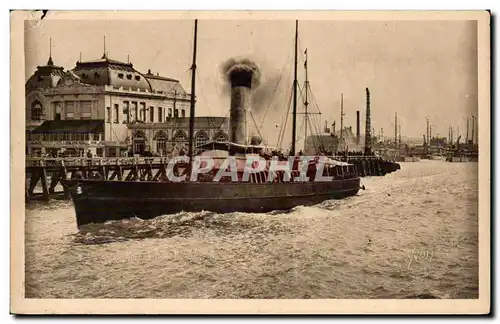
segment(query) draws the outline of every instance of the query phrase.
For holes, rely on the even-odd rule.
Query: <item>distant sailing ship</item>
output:
[[[231,88],[230,129],[230,138],[228,142],[211,142],[195,149],[203,151],[197,155],[193,154],[193,141],[195,110],[195,92],[197,29],[197,20],[195,20],[191,91],[191,100],[188,155],[175,164],[169,177],[159,177],[157,181],[134,181],[82,179],[63,180],[63,184],[71,196],[76,213],[77,225],[81,226],[90,223],[98,223],[135,217],[149,219],[162,215],[180,212],[209,211],[221,213],[234,212],[267,212],[277,210],[288,210],[299,205],[313,205],[329,199],[339,199],[356,195],[360,189],[360,177],[354,165],[337,161],[324,157],[303,162],[301,156],[295,156],[296,129],[297,61],[298,24],[296,21],[295,46],[295,64],[292,141],[289,159],[265,156],[261,153],[267,148],[260,144],[261,140],[253,138],[249,141],[246,131],[246,113],[250,109],[253,71],[244,66],[236,66],[229,73]],[[207,158],[215,161],[209,172],[193,175],[193,161],[203,161]],[[264,158],[264,169],[247,174],[247,162],[249,158]],[[236,169],[234,175],[217,176],[227,167],[228,160],[233,162]],[[273,169],[273,164],[289,164],[290,170]],[[185,179],[172,181],[172,178],[178,179],[184,175]]]

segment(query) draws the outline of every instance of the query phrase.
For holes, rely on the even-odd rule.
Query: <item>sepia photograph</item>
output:
[[[11,313],[38,313],[350,313],[486,313],[490,312],[490,17],[488,11],[406,12],[201,12],[12,11],[11,16],[11,68],[11,107],[12,210],[11,215]]]

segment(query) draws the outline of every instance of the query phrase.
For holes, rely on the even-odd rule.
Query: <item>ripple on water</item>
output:
[[[27,204],[26,221],[26,293],[27,297],[56,298],[361,298],[478,298],[477,217],[477,179],[469,175],[477,171],[477,164],[450,165],[444,162],[423,161],[419,163],[405,163],[400,171],[385,177],[370,177],[361,179],[367,190],[347,199],[326,201],[315,206],[263,214],[230,213],[218,214],[207,212],[167,215],[149,220],[134,219],[87,225],[77,230],[71,202],[60,202]],[[411,255],[423,255],[435,251],[431,262],[422,257],[408,262]]]

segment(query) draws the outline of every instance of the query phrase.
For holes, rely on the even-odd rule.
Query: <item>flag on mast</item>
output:
[[[304,54],[305,56],[306,54],[306,57],[304,65],[305,69],[307,66],[307,49],[306,47]]]

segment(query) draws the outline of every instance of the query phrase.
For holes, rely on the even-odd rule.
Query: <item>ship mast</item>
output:
[[[304,87],[305,91],[304,102],[304,127],[305,125],[304,132],[304,147],[303,145],[304,154],[307,149],[307,141],[308,131],[309,121],[310,123],[309,115],[314,114],[318,114],[319,116],[322,112],[313,113],[309,112],[308,107],[309,103],[308,98],[308,93],[310,90],[310,86],[308,76],[308,64],[307,47],[304,53],[305,55],[305,61],[304,65],[305,71],[305,78]],[[313,143],[314,145],[314,141],[313,139]]]
[[[401,124],[398,125],[399,131],[399,137],[398,144],[398,148],[400,148],[401,144]]]
[[[304,119],[305,130],[304,137],[304,154],[306,151],[307,138],[308,116],[308,91],[309,83],[308,79],[307,58],[307,49],[306,47],[305,54],[305,61],[304,65],[305,71],[305,97],[304,108],[305,106]]]
[[[424,153],[428,154],[429,153],[430,137],[430,129],[429,118],[427,118],[426,121],[427,122],[426,127],[426,137],[427,139],[425,143],[427,143],[426,148],[426,152]]]
[[[469,119],[467,115],[466,120],[466,125],[467,129],[466,134],[466,145],[468,145],[469,141]]]
[[[472,113],[472,123],[471,128],[472,126],[471,133],[472,146],[474,145],[475,135],[474,137],[475,129],[475,117]]]
[[[394,138],[395,148],[398,148],[398,122],[397,111],[395,114],[395,123],[394,134]]]
[[[191,94],[190,107],[189,130],[189,146],[188,150],[189,162],[189,173],[190,175],[192,165],[193,149],[194,128],[195,110],[195,88],[196,64],[197,42],[197,19],[195,19],[194,30],[194,35],[193,56],[193,60],[191,68],[192,72],[191,79]]]
[[[343,92],[341,95],[341,101],[340,106],[341,104],[340,124],[340,137],[339,144],[343,149],[344,147],[343,143],[342,145],[343,137],[343,128],[344,130],[343,121],[344,114],[343,109]]]
[[[293,116],[292,135],[292,139],[290,155],[294,156],[295,154],[296,131],[297,100],[297,57],[298,35],[298,20],[296,20],[295,46],[294,72],[293,93]]]

